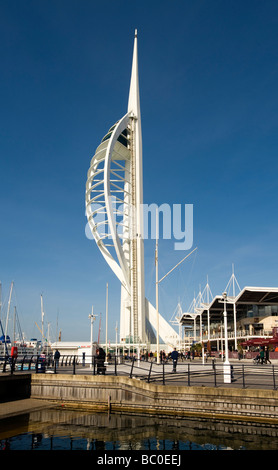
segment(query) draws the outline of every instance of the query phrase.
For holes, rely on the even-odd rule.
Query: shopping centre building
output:
[[[254,287],[245,287],[235,296],[229,296],[226,292],[220,295],[215,296],[211,301],[206,303],[197,299],[193,304],[191,311],[182,314],[180,322],[184,331],[183,338],[183,348],[188,349],[195,343],[202,343],[207,347],[208,343],[213,351],[223,351],[223,343],[225,339],[225,316],[227,322],[226,326],[229,350],[237,350],[241,342],[245,342],[254,338],[272,338],[277,330],[274,329],[278,327],[278,288]]]

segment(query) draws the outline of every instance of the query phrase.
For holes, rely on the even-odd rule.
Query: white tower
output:
[[[155,310],[145,298],[144,275],[143,205],[142,143],[138,69],[137,35],[137,29],[135,33],[131,78],[127,113],[111,127],[97,148],[91,162],[87,177],[86,190],[86,213],[89,226],[99,248],[105,259],[119,279],[121,284],[120,339],[138,343],[154,342],[155,338],[150,324],[156,326],[156,315]],[[160,336],[172,338],[179,335],[161,318]]]

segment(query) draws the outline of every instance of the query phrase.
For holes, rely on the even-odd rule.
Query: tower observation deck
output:
[[[121,285],[120,330],[120,340],[143,344],[155,342],[153,328],[156,329],[156,310],[145,297],[144,260],[143,203],[142,144],[138,67],[137,30],[135,32],[132,68],[127,113],[112,126],[100,142],[91,161],[87,176],[85,200],[87,217],[89,226],[99,249],[108,264],[120,281]],[[160,316],[159,334],[163,341],[174,345],[180,337],[171,326]]]

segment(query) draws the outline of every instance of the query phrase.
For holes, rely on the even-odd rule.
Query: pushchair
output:
[[[260,355],[259,354],[253,359],[253,363],[255,364],[259,364],[260,362]]]

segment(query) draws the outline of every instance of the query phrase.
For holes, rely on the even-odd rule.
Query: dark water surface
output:
[[[278,427],[251,423],[229,422],[211,420],[179,418],[156,416],[140,416],[111,413],[111,414],[74,411],[63,409],[51,409],[39,411],[13,418],[0,421],[0,450],[39,450],[110,451],[172,451],[195,450],[278,450]]]

